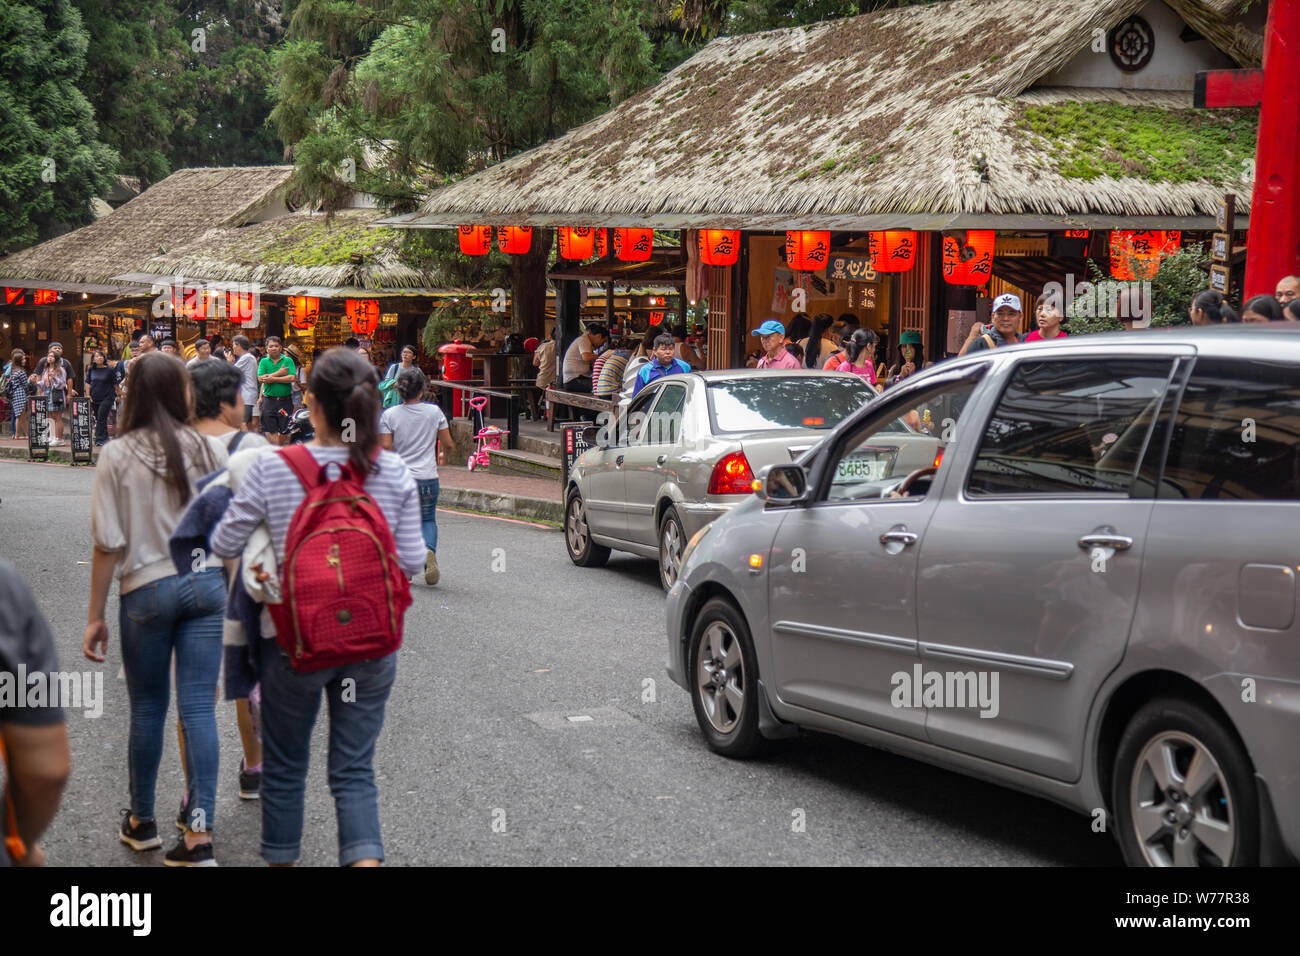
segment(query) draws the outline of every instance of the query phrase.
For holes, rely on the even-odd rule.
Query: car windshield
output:
[[[773,374],[710,383],[707,390],[711,426],[715,433],[736,432],[754,432],[785,429],[830,429],[875,397],[876,393],[859,378],[835,375],[817,376],[784,376]]]

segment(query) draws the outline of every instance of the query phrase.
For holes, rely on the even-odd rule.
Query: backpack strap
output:
[[[228,446],[228,453],[233,455],[244,438],[248,433],[242,430],[238,430]]]
[[[305,492],[309,492],[321,483],[320,468],[306,445],[299,444],[279,449],[278,453],[299,480]]]
[[[997,347],[993,339],[989,334],[986,333],[981,335],[981,337],[986,343],[988,348],[993,349]]]

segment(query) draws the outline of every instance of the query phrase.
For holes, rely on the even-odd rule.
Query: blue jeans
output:
[[[439,494],[439,479],[416,479],[420,502],[422,530],[424,540],[428,549],[436,552],[437,546],[436,504]]]
[[[363,859],[384,859],[373,765],[374,749],[383,724],[385,708],[396,674],[396,653],[367,661],[308,673],[294,672],[286,654],[273,639],[261,639],[261,661],[263,768],[261,791],[262,813],[262,858],[269,863],[294,863],[299,857],[304,815],[304,799],[312,733],[319,709],[322,689],[326,695],[329,713],[328,780],[335,801],[340,865],[346,866]]]
[[[218,568],[194,573],[168,576],[121,596],[119,620],[124,668],[130,702],[129,769],[132,814],[143,821],[155,818],[155,791],[170,693],[171,661],[175,654],[178,707],[186,741],[186,757],[190,772],[192,828],[213,829],[219,752],[214,700],[222,657],[222,617],[226,594],[224,576]]]

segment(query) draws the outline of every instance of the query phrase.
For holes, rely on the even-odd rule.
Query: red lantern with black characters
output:
[[[870,239],[874,269],[878,272],[891,273],[910,271],[915,263],[917,251],[917,235],[915,231],[898,230],[890,230],[872,234]]]
[[[992,276],[991,269],[995,245],[995,232],[991,230],[969,230],[964,233],[964,241],[952,236],[945,236],[943,240],[943,253],[942,270],[945,281],[957,285],[982,286],[987,284]]]
[[[319,298],[306,296],[289,296],[287,303],[287,309],[288,317],[291,327],[298,330],[305,330],[313,328],[319,316]]]
[[[1142,231],[1112,231],[1110,237],[1111,273],[1113,278],[1124,281],[1148,280],[1154,277],[1164,257],[1178,251],[1181,245],[1181,231],[1146,230]]]
[[[595,230],[590,227],[560,227],[558,231],[559,257],[566,260],[579,261],[590,258],[595,250]]]
[[[829,256],[830,242],[830,231],[786,231],[785,254],[787,263],[791,269],[802,271],[816,271],[825,267]]]
[[[487,255],[490,251],[492,230],[490,226],[463,225],[458,227],[459,248],[462,254],[473,256]]]
[[[497,243],[500,250],[508,254],[525,254],[530,250],[532,227],[508,226],[497,227]]]
[[[704,264],[712,266],[726,266],[736,264],[739,256],[740,234],[739,230],[703,229],[699,231],[698,243],[700,259]]]
[[[257,304],[257,294],[252,292],[226,292],[226,318],[234,324],[242,324],[249,321],[253,318]]]
[[[617,228],[614,231],[613,245],[615,257],[621,261],[632,262],[647,261],[650,257],[653,244],[653,229]]]
[[[369,336],[373,335],[378,326],[380,311],[379,301],[375,299],[356,300],[349,299],[345,301],[345,312],[350,321],[353,334],[359,336]]]

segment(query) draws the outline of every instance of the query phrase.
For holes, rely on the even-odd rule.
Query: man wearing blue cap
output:
[[[1018,344],[1023,341],[1019,331],[1023,320],[1019,297],[1008,292],[998,296],[993,302],[992,315],[992,329],[976,336],[960,354],[969,354],[979,351],[1009,345]]]
[[[785,329],[782,323],[775,320],[767,320],[750,334],[760,336],[760,341],[764,354],[757,362],[757,369],[798,369],[802,366],[798,359],[785,349]]]

